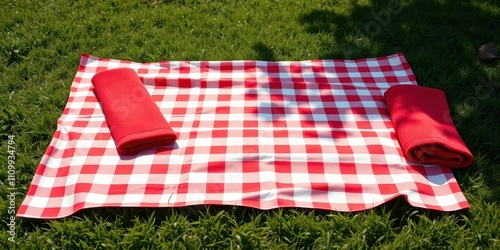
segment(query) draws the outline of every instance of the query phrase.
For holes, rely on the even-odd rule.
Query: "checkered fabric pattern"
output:
[[[417,84],[409,65],[401,53],[384,57],[355,60],[321,60],[269,62],[263,61],[168,61],[153,63],[142,63],[98,58],[83,53],[65,110],[57,123],[57,130],[37,169],[26,197],[18,211],[18,216],[36,218],[58,218],[70,215],[81,209],[95,207],[175,207],[199,204],[216,204],[245,206],[263,209],[282,207],[298,207],[345,211],[357,211],[371,208],[402,195],[413,206],[437,210],[448,211],[470,208],[450,168],[431,165],[420,165],[406,160],[397,140],[382,94],[391,86],[399,84]],[[154,100],[179,137],[175,144],[142,151],[136,155],[119,156],[100,106],[94,94],[91,79],[96,72],[121,67],[127,67],[136,70]],[[123,100],[135,98],[132,93]],[[124,108],[133,103],[122,102]]]

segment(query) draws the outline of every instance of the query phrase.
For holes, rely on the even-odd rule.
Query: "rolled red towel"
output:
[[[454,124],[451,118],[449,109],[445,95],[443,91],[436,89],[413,85],[397,85],[390,88],[385,92],[384,96],[394,127],[398,140],[405,155],[409,160],[424,164],[433,164],[451,167],[463,168],[469,165],[474,161],[473,156],[458,133]]]
[[[158,107],[154,102],[137,74],[133,69],[127,68],[117,68],[96,73],[92,79],[92,83],[94,87],[94,92],[101,106],[119,153],[124,154],[131,154],[145,149],[169,144],[174,142],[177,138],[177,136],[163,116]]]

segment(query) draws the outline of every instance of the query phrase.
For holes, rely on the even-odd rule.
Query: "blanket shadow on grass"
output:
[[[353,3],[350,10],[342,13],[324,9],[317,9],[301,15],[298,20],[304,27],[306,32],[315,35],[325,36],[330,39],[323,39],[321,58],[342,58],[351,59],[383,56],[399,52],[403,52],[414,72],[419,85],[442,89],[446,95],[457,129],[469,148],[479,160],[467,169],[452,169],[461,187],[466,190],[473,190],[474,183],[470,180],[481,175],[493,194],[485,200],[496,202],[500,201],[500,178],[495,173],[500,160],[496,153],[500,151],[500,129],[495,129],[500,122],[500,116],[491,117],[500,106],[494,98],[500,90],[500,84],[492,84],[494,93],[484,98],[478,97],[478,90],[490,90],[481,79],[491,77],[491,70],[498,69],[498,64],[481,62],[477,57],[476,49],[482,44],[493,41],[500,43],[500,35],[492,31],[498,26],[500,15],[484,5],[500,7],[498,2],[491,0],[487,1],[481,6],[465,1],[415,1],[402,3],[395,1],[370,0],[362,5]],[[493,82],[500,82],[500,76],[495,76]],[[472,110],[464,116],[464,109],[470,109],[472,105]],[[491,136],[492,131],[497,136]],[[478,124],[478,120],[485,121]]]
[[[354,232],[364,233],[364,227],[353,228],[346,227],[346,222],[351,220],[361,222],[367,220],[372,222],[365,224],[373,228],[379,228],[382,223],[392,227],[398,227],[397,221],[412,221],[416,223],[423,220],[422,216],[431,220],[438,219],[442,213],[433,213],[425,209],[410,207],[402,197],[398,197],[392,200],[372,209],[358,212],[343,212],[324,210],[318,210],[306,208],[280,208],[268,210],[261,210],[252,208],[236,206],[204,205],[197,205],[174,208],[169,207],[159,208],[129,207],[125,208],[107,207],[83,209],[68,217],[56,220],[20,219],[19,223],[25,233],[36,232],[38,227],[49,228],[63,236],[76,236],[76,239],[89,239],[100,242],[98,237],[90,237],[86,234],[105,229],[115,230],[119,228],[117,233],[151,228],[157,236],[173,238],[194,232],[201,227],[211,230],[217,230],[211,226],[222,226],[222,233],[227,234],[219,237],[233,237],[232,232],[241,228],[264,227],[270,232],[290,234],[291,237],[303,236],[302,232],[312,229],[307,227],[311,221],[320,222],[322,226],[328,226],[333,233],[343,233],[343,229],[355,230]],[[61,222],[72,223],[77,228],[86,227],[90,229],[79,237],[77,232],[71,232],[57,231]],[[292,225],[296,225],[295,230],[290,231],[286,230],[282,231],[282,223],[286,220]],[[468,211],[448,212],[447,214],[454,216],[468,215]],[[300,243],[308,246],[307,241],[316,241],[318,236],[312,235]],[[385,230],[377,230],[375,239],[386,234]],[[367,241],[368,246],[380,244],[372,241]],[[318,230],[322,227],[314,229]]]

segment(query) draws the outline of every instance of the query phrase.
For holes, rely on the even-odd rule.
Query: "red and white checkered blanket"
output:
[[[420,165],[406,160],[398,142],[382,94],[391,86],[399,84],[417,84],[409,65],[402,54],[359,60],[322,60],[270,62],[260,61],[167,61],[155,63],[142,63],[98,58],[83,53],[65,110],[57,123],[57,130],[37,169],[27,195],[18,212],[18,216],[36,218],[58,218],[70,215],[83,208],[100,207],[174,207],[201,204],[217,204],[247,206],[262,209],[282,207],[299,207],[346,211],[356,211],[372,208],[403,194],[412,206],[447,211],[470,208],[449,168],[430,165]],[[91,79],[96,72],[119,67],[128,67],[136,70],[154,100],[173,129],[179,136],[175,144],[142,151],[138,155],[122,156],[118,154],[100,106],[92,90]],[[135,98],[132,94],[122,98]]]

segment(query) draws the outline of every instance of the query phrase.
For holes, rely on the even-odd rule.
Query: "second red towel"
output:
[[[399,142],[407,158],[412,161],[424,164],[435,164],[444,166],[461,168],[470,165],[473,161],[473,156],[458,133],[454,124],[451,118],[449,109],[445,95],[443,91],[436,89],[413,85],[397,85],[390,88],[385,92],[384,97],[393,122],[394,128]]]
[[[92,79],[92,83],[94,87],[94,92],[103,110],[104,115],[119,153],[124,154],[130,154],[153,147],[165,145],[172,143],[178,138],[147,91],[139,77],[133,69],[127,68],[117,68],[96,73]]]

